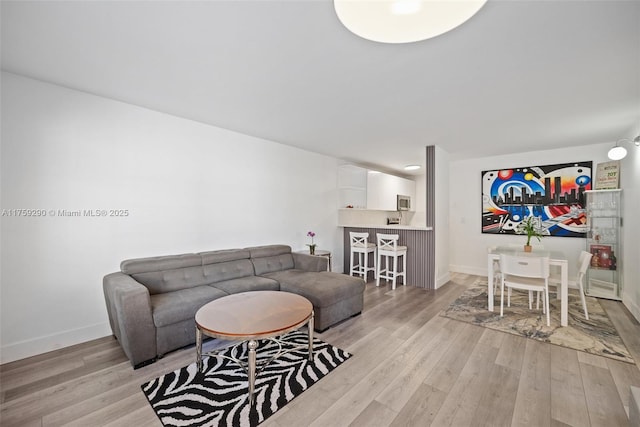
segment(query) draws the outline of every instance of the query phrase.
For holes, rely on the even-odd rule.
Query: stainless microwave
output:
[[[411,207],[411,196],[401,195],[397,194],[397,211],[409,211]]]

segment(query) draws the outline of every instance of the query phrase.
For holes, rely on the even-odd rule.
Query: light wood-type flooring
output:
[[[434,292],[402,285],[392,292],[389,285],[377,288],[370,281],[365,292],[365,309],[362,314],[324,332],[319,338],[351,352],[354,356],[265,422],[264,426],[541,426],[628,426],[629,385],[640,386],[640,372],[637,366],[491,330],[441,317],[438,313],[458,296],[477,277],[454,273],[451,282]],[[195,361],[193,347],[170,353],[156,363],[134,371],[126,359],[116,340],[107,337],[61,350],[0,366],[1,426],[132,426],[137,427],[161,425],[139,388],[142,383]],[[636,361],[640,361],[640,327],[620,302],[602,301]]]

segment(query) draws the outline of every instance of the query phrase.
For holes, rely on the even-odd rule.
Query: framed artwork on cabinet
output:
[[[620,161],[608,161],[610,162],[598,163],[596,169],[595,190],[605,189],[619,189],[620,169]]]

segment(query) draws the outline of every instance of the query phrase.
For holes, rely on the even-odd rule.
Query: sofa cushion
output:
[[[362,279],[349,276],[343,274],[328,272],[311,272],[292,269],[290,270],[273,272],[264,274],[263,276],[276,280],[280,283],[280,290],[295,293],[301,295],[310,300],[315,307],[326,307],[358,294],[362,295],[366,286]]]
[[[213,284],[219,282],[240,278],[254,276],[254,267],[252,263],[249,259],[238,260],[205,265],[202,267],[206,284]]]
[[[256,275],[264,275],[267,273],[276,272],[295,268],[293,258],[291,254],[283,254],[281,255],[254,259],[252,258],[251,260],[253,264]]]
[[[246,248],[250,253],[250,258],[258,258],[275,256],[285,254],[290,254],[292,251],[290,246],[286,245],[266,245],[262,246],[257,246]]]
[[[254,276],[250,276],[241,278],[223,281],[221,282],[210,285],[229,294],[252,291],[261,291],[265,290],[280,291],[280,284],[275,280],[264,277]]]
[[[175,291],[208,284],[208,280],[205,276],[201,265],[196,267],[188,267],[176,269],[132,274],[133,278],[148,288],[151,295]]]
[[[156,327],[161,327],[165,326],[189,319],[194,319],[196,311],[205,304],[216,299],[228,295],[224,291],[205,285],[154,295],[151,296],[152,315]]]
[[[120,267],[122,272],[129,275],[140,273],[155,272],[202,265],[202,259],[200,255],[191,253],[187,254],[162,256],[124,260],[121,262]]]
[[[291,247],[287,245],[265,245],[246,248],[250,251],[252,261],[256,275],[261,275],[272,272],[290,269],[294,268],[295,264],[291,252]]]
[[[226,250],[222,250],[210,251],[198,253],[201,256],[203,265],[213,264],[250,258],[250,251],[246,249],[230,249]]]

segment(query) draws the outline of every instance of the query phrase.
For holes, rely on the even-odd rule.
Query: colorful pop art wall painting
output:
[[[584,192],[591,189],[592,178],[592,161],[583,162],[482,171],[482,233],[495,234],[515,234],[516,227],[524,218],[530,215],[540,218],[542,234],[551,236],[574,237],[585,237],[587,233],[585,203],[586,196]]]

